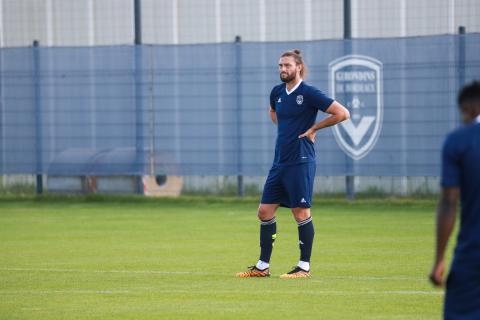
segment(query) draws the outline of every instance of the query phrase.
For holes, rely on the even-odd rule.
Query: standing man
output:
[[[280,276],[283,278],[302,278],[310,276],[310,259],[314,235],[314,229],[310,212],[316,166],[314,145],[316,132],[321,129],[334,125],[349,118],[349,112],[344,106],[328,97],[316,88],[305,83],[306,69],[300,50],[294,50],[283,53],[279,60],[279,68],[280,78],[283,83],[274,87],[270,95],[270,115],[272,122],[278,126],[274,160],[264,187],[263,195],[258,210],[258,217],[260,221],[260,245],[261,249],[260,258],[256,265],[243,272],[237,273],[237,277],[245,278],[250,277],[266,277],[270,275],[269,268],[269,263],[276,234],[276,226],[275,213],[279,206],[290,208],[298,225],[300,253],[300,260],[297,266],[291,271]],[[318,109],[331,115],[315,124]]]
[[[453,262],[446,283],[446,289],[444,309],[444,319],[480,319],[480,82],[476,81],[462,88],[458,98],[458,103],[462,119],[466,125],[454,131],[448,135],[443,146],[442,163],[442,192],[437,211],[436,244],[436,255],[430,278],[433,284],[437,286],[443,286],[444,282],[443,278],[445,266],[444,257],[447,244],[455,223],[457,203],[460,197],[461,206],[460,227]]]

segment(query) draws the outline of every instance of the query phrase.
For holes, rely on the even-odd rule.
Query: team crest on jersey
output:
[[[338,144],[344,152],[352,158],[358,160],[366,156],[372,149],[375,145],[379,136],[381,130],[383,115],[383,94],[382,63],[375,59],[367,56],[355,55],[347,55],[332,61],[329,65],[329,74],[330,92],[333,98],[337,100],[347,107],[351,115],[350,119],[339,124],[333,127],[334,136]]]
[[[296,101],[298,105],[301,105],[303,102],[303,95],[299,95],[296,97]]]

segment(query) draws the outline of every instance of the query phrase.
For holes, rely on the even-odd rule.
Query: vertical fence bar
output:
[[[351,39],[351,1],[349,0],[344,0],[343,3],[343,18],[344,34],[343,38],[346,39]]]
[[[351,54],[351,36],[352,32],[351,27],[351,0],[343,0],[344,10],[344,18],[343,22],[344,28],[344,54]],[[354,199],[355,195],[354,183],[355,179],[354,175],[352,173],[354,167],[353,160],[349,156],[345,155],[346,163],[346,170],[345,183],[346,193],[347,199],[352,200]]]
[[[3,82],[3,49],[4,48],[0,47],[0,172],[2,179],[2,184],[0,187],[6,185],[6,167],[5,169],[6,161],[6,155],[5,134],[5,117],[4,112],[5,114],[6,109],[4,101]]]
[[[154,87],[155,78],[154,71],[155,73],[154,56],[154,52],[153,47],[148,47],[149,59],[149,83],[148,87],[149,95],[149,148],[149,172],[150,176],[156,176],[155,169],[155,153],[156,155],[155,146],[155,124],[156,120],[155,115]]]
[[[35,119],[35,158],[36,164],[35,168],[36,180],[36,194],[43,194],[43,177],[42,148],[42,128],[41,124],[42,116],[41,89],[40,84],[40,61],[39,42],[36,40],[34,40],[32,49],[33,53],[33,71],[34,93]]]
[[[136,194],[143,194],[143,183],[142,179],[144,170],[144,149],[143,108],[143,87],[142,66],[143,62],[142,51],[142,45],[135,45],[134,49],[135,69],[134,73],[135,89],[135,134],[136,166]]]
[[[407,24],[406,17],[406,0],[400,0],[400,37],[398,40],[400,43],[400,50],[399,50],[401,66],[399,72],[399,85],[400,97],[398,101],[399,102],[400,114],[401,154],[401,166],[400,189],[400,195],[405,196],[408,194],[408,167],[407,169],[408,157],[407,155],[408,151],[407,137],[408,133],[407,108],[407,94],[406,96],[407,88],[407,63],[406,59],[408,54],[407,43],[406,37],[407,33],[406,28]]]
[[[466,49],[465,40],[466,28],[463,26],[459,26],[458,31],[458,68],[458,85],[457,92],[465,85],[466,77],[465,79],[466,57]]]
[[[143,185],[144,159],[143,112],[143,100],[142,67],[143,63],[142,46],[141,5],[141,0],[134,0],[134,20],[135,36],[134,43],[135,77],[134,75],[135,83],[135,127],[136,171],[137,175],[135,180],[136,190],[137,194],[144,194]]]
[[[141,0],[134,0],[134,40],[135,44],[142,44],[142,36],[141,7]]]
[[[242,79],[241,75],[242,69],[242,65],[241,36],[235,36],[235,54],[236,64],[235,68],[236,88],[236,105],[237,125],[236,129],[237,155],[237,195],[240,197],[244,197],[243,165],[242,154],[242,109],[242,85],[241,83]]]

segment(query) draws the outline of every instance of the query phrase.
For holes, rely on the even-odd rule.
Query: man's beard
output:
[[[295,73],[290,74],[286,73],[283,74],[286,74],[286,77],[282,77],[282,73],[280,73],[280,77],[281,81],[287,83],[293,81],[296,77]]]

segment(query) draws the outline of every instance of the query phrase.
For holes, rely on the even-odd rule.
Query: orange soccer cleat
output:
[[[236,277],[242,278],[257,277],[269,277],[270,275],[269,268],[267,268],[263,270],[256,268],[256,266],[250,266],[247,271],[243,272],[240,272],[236,274]]]
[[[310,277],[310,272],[303,269],[297,266],[291,271],[287,273],[280,276],[280,278],[286,279],[301,278],[306,278]]]

